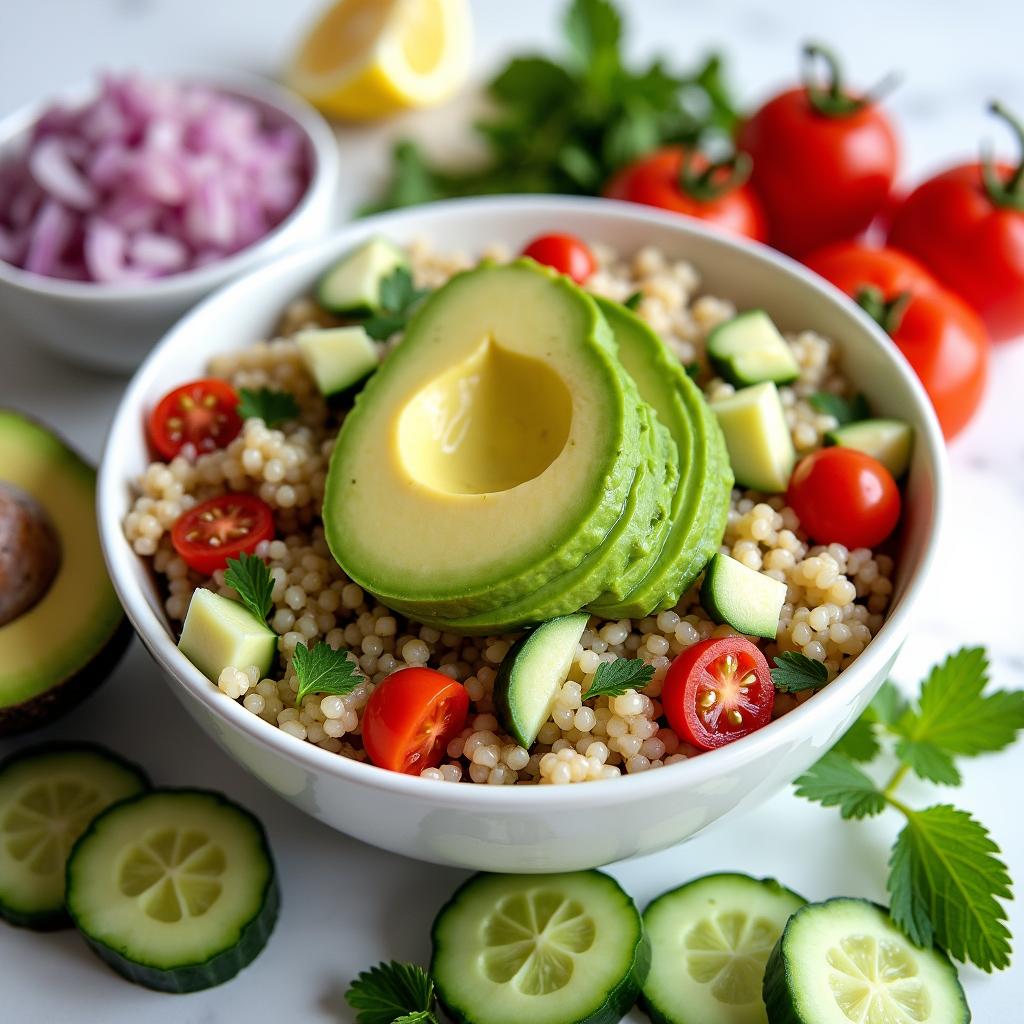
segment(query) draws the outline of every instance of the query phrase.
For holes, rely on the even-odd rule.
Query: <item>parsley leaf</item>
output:
[[[422,1022],[436,1022],[434,1011],[435,999],[433,982],[425,970],[415,965],[393,961],[382,963],[361,973],[352,983],[345,996],[347,1002],[357,1011],[356,1024],[418,1024]]]
[[[791,693],[809,689],[818,690],[828,682],[828,671],[824,664],[809,658],[799,652],[783,652],[774,658],[775,667],[771,671],[772,680],[776,689],[782,692]]]
[[[638,309],[643,298],[643,292],[640,290],[635,291],[624,300],[623,305],[628,309],[635,311]]]
[[[258,390],[242,388],[239,393],[240,399],[237,409],[238,413],[243,419],[254,418],[261,418],[268,427],[274,427],[297,418],[300,410],[297,401],[291,393],[270,389],[265,387]]]
[[[997,900],[1012,898],[1008,870],[996,855],[1000,852],[984,827],[966,812],[943,804],[908,813],[908,820],[892,851],[888,884],[893,920],[916,944],[926,946],[936,942],[959,961],[970,961],[985,971],[1008,966],[1010,949],[1005,909]]]
[[[356,666],[349,658],[346,651],[334,649],[328,644],[320,640],[312,649],[303,644],[296,645],[292,661],[299,684],[295,703],[300,706],[306,696],[312,693],[321,693],[343,696],[349,693],[364,681]]]
[[[684,371],[691,380],[697,381],[700,375],[702,368],[700,362],[696,361],[684,364]]]
[[[598,667],[590,687],[583,696],[586,700],[600,696],[613,697],[621,695],[630,689],[641,690],[650,682],[654,675],[654,668],[638,659],[625,659],[619,658],[612,662],[602,662]]]
[[[842,754],[854,762],[870,762],[877,756],[881,748],[875,730],[873,718],[869,709],[866,713],[856,720],[832,748],[833,752]]]
[[[837,806],[843,819],[860,818],[880,814],[886,807],[885,797],[872,779],[848,758],[831,750],[796,780],[796,795],[821,803],[824,807]]]
[[[379,302],[382,312],[366,319],[362,324],[369,336],[379,341],[385,340],[398,331],[404,328],[415,307],[428,293],[430,289],[416,289],[411,273],[406,266],[398,266],[382,280],[379,287]]]
[[[921,777],[940,784],[955,785],[960,784],[960,775],[953,761],[953,756],[970,756],[1002,750],[1013,741],[1018,731],[1024,727],[1024,692],[996,691],[984,697],[983,691],[988,681],[988,663],[983,647],[961,649],[933,668],[922,686],[917,708],[906,709],[892,727],[900,738],[896,747],[896,754]]]
[[[238,559],[229,558],[224,576],[225,584],[236,591],[241,602],[259,621],[265,621],[273,606],[272,594],[274,583],[269,570],[262,559],[246,552],[242,552]]]
[[[883,725],[892,728],[899,721],[909,708],[909,703],[894,683],[887,680],[881,687],[869,706],[868,710],[872,717]]]
[[[866,399],[862,394],[857,394],[851,400],[832,393],[819,391],[810,396],[809,401],[813,408],[820,413],[833,416],[840,426],[870,418],[870,412]]]

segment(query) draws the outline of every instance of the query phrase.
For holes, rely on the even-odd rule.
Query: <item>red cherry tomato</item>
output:
[[[807,265],[857,300],[886,330],[917,373],[932,402],[946,438],[952,438],[968,423],[981,401],[987,377],[990,345],[983,323],[967,305],[940,285],[917,261],[893,249],[873,249],[861,243],[839,243],[808,258]]]
[[[164,396],[152,411],[149,421],[149,437],[154,448],[165,460],[170,460],[179,454],[186,445],[192,445],[199,454],[224,447],[241,431],[242,421],[237,411],[239,396],[225,380],[214,378],[194,381],[175,389]]]
[[[910,194],[893,215],[888,241],[921,260],[944,285],[962,297],[983,319],[994,341],[1002,341],[1024,333],[1024,156],[1016,169],[1002,163],[989,165],[974,163],[957,166],[926,181]],[[1023,126],[997,105],[992,108],[1012,124],[1024,147]]]
[[[367,754],[376,766],[417,776],[423,769],[440,765],[449,742],[464,726],[469,708],[469,697],[464,686],[442,673],[427,668],[406,668],[390,675],[374,689],[367,704],[362,723],[362,737]]]
[[[681,146],[669,146],[642,157],[619,170],[605,186],[604,196],[647,205],[697,218],[729,231],[761,241],[767,237],[764,213],[752,189],[745,183],[750,167],[749,159],[744,153],[717,164],[709,164],[706,158]]]
[[[836,446],[820,449],[804,457],[794,469],[787,493],[787,502],[796,513],[804,530],[820,544],[840,543],[849,548],[873,547],[885,540],[895,529],[901,513],[901,496],[891,473],[877,460],[854,449]]]
[[[680,738],[703,750],[717,748],[758,730],[770,722],[774,701],[774,689],[767,661],[757,646],[743,637],[730,636],[702,641],[686,649],[674,660],[666,676],[661,699],[668,722]]]
[[[275,533],[273,514],[270,507],[258,497],[242,493],[228,493],[195,506],[181,515],[172,527],[171,538],[174,548],[190,567],[204,575],[212,575],[215,571],[226,567],[228,558],[237,558],[243,552],[252,553],[261,541],[272,539]]]
[[[596,268],[596,260],[587,245],[574,236],[567,234],[550,234],[537,237],[524,248],[522,255],[533,259],[538,263],[549,266],[580,284],[592,275]]]
[[[753,157],[751,184],[765,208],[770,243],[785,252],[801,255],[834,241],[850,238],[862,232],[885,207],[894,180],[898,159],[896,136],[886,115],[871,98],[855,96],[843,90],[837,61],[820,47],[805,48],[807,58],[823,57],[830,71],[830,81],[823,87],[806,78],[805,84],[777,95],[762,106],[742,127],[738,145]]]

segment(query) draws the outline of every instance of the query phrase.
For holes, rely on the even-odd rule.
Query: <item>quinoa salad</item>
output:
[[[266,675],[257,664],[225,666],[213,682],[226,698],[301,742],[359,761],[370,761],[361,735],[365,709],[376,687],[402,668],[426,666],[462,684],[470,704],[464,726],[448,740],[439,763],[418,770],[425,779],[495,785],[574,783],[634,774],[678,762],[703,752],[670,726],[661,699],[666,676],[675,658],[705,639],[741,635],[735,627],[714,619],[702,605],[699,577],[672,606],[640,618],[591,616],[535,741],[527,748],[503,727],[493,691],[500,667],[520,634],[464,635],[397,613],[345,574],[331,553],[322,517],[330,458],[348,408],[324,399],[296,339],[297,333],[340,323],[311,296],[302,296],[284,310],[274,337],[210,359],[206,372],[237,391],[269,389],[294,396],[297,417],[271,429],[259,416],[245,417],[227,445],[153,461],[137,479],[123,531],[137,554],[151,563],[172,628],[180,631],[197,588],[234,598],[222,568],[205,574],[190,567],[172,543],[172,529],[184,512],[226,493],[254,495],[272,509],[274,537],[261,540],[253,552],[268,565],[272,583],[269,627],[277,636],[277,657]],[[784,493],[769,493],[736,487],[732,490],[719,552],[787,587],[774,639],[754,639],[768,662],[787,651],[825,665],[830,680],[854,661],[882,626],[893,592],[894,562],[888,542],[872,548],[813,543]],[[713,404],[736,391],[708,362],[708,335],[738,314],[728,299],[702,293],[699,268],[649,247],[628,254],[593,245],[594,268],[581,285],[587,292],[629,305],[659,336]],[[796,457],[818,451],[840,422],[811,397],[825,393],[850,400],[855,388],[842,374],[838,349],[828,338],[809,330],[784,335],[799,376],[776,388]],[[322,641],[357,664],[361,682],[344,695],[310,693],[299,703],[293,656],[297,648]],[[416,289],[437,289],[479,259],[437,250],[421,242],[405,250]],[[586,694],[601,664],[636,658],[653,668],[653,677],[642,689],[588,699]],[[815,691],[776,692],[770,718],[785,715]],[[404,343],[401,329],[376,346],[384,362]],[[501,266],[511,254],[497,247],[483,255]]]

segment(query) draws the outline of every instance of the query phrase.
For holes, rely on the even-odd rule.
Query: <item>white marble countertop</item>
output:
[[[200,1024],[234,1021],[351,1021],[343,996],[349,978],[383,957],[426,961],[431,916],[463,875],[388,855],[344,837],[299,813],[246,774],[197,732],[137,642],[107,685],[70,718],[26,741],[0,741],[0,755],[35,738],[86,737],[110,744],[146,766],[157,783],[217,786],[249,807],[266,823],[280,871],[285,899],[280,923],[265,953],[238,980],[211,991],[178,998],[128,985],[100,964],[73,932],[41,935],[0,925],[0,973],[4,1021]],[[1019,44],[1024,32],[1024,7],[1006,0],[902,0],[868,0],[844,6],[813,0],[726,0],[698,5],[669,0],[621,0],[631,22],[631,52],[666,51],[674,65],[690,64],[712,47],[724,46],[739,93],[749,101],[793,76],[797,43],[813,36],[838,45],[861,84],[898,67],[906,79],[889,103],[905,138],[907,180],[940,163],[971,154],[978,138],[1000,134],[982,113],[986,99],[997,95],[1024,113]],[[896,672],[899,682],[913,686],[931,663],[963,643],[988,645],[995,679],[1003,687],[1024,687],[1018,579],[1024,574],[1024,544],[1017,535],[1024,512],[1024,432],[1019,397],[1024,384],[1024,342],[997,350],[987,405],[951,451],[954,480],[939,563]],[[273,74],[318,0],[33,0],[7,5],[3,16],[0,114],[106,67],[220,64]],[[844,893],[884,900],[885,859],[900,822],[892,815],[852,825],[785,792],[747,816],[715,827],[686,845],[610,869],[641,902],[702,872],[732,869],[776,877],[813,899]],[[15,334],[0,319],[0,400],[43,417],[96,457],[124,382],[62,365]],[[951,796],[989,826],[1019,884],[1024,876],[1024,824],[1019,787],[1024,771],[1024,747],[964,764],[964,787]],[[477,72],[484,75],[500,54],[552,44],[562,0],[475,0]],[[341,134],[350,206],[369,194],[385,163],[389,137],[413,130],[438,147],[458,133],[457,118],[441,112]],[[969,968],[960,972],[977,1022],[1003,1024],[1019,1019],[1024,975],[1019,965],[991,977]],[[922,805],[950,796],[910,784],[907,795]],[[1024,910],[1010,905],[1011,927],[1024,942]]]

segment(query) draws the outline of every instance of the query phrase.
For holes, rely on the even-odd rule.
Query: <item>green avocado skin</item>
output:
[[[597,302],[615,334],[621,361],[636,381],[641,397],[653,406],[674,437],[680,450],[689,453],[689,458],[682,458],[680,476],[671,511],[671,529],[643,578],[626,595],[605,594],[587,607],[592,613],[608,618],[641,618],[653,612],[673,607],[696,579],[721,542],[726,523],[732,486],[734,482],[722,433],[701,392],[657,334],[641,319],[621,305],[600,298]]]

